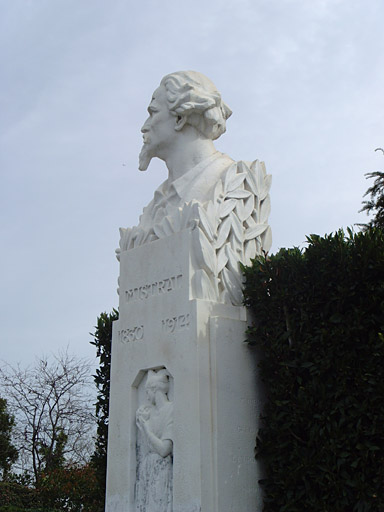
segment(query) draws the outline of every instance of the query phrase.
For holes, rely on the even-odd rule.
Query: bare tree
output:
[[[15,417],[14,442],[19,451],[19,469],[32,475],[37,486],[42,472],[67,463],[80,464],[88,462],[93,446],[93,437],[96,423],[93,411],[93,391],[90,385],[91,379],[90,365],[85,361],[67,353],[67,351],[51,358],[43,357],[37,360],[35,366],[24,369],[6,364],[0,370],[0,384],[3,396],[7,398],[9,409]]]

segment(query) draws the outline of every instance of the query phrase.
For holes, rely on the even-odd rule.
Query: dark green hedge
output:
[[[245,303],[254,313],[258,323],[248,330],[248,342],[260,347],[262,353],[261,372],[268,391],[263,417],[263,423],[257,442],[257,452],[265,467],[265,479],[262,483],[265,493],[264,512],[355,512],[384,512],[384,336],[384,236],[380,229],[345,236],[342,231],[326,237],[310,236],[306,250],[288,249],[266,259],[260,258],[246,271]]]

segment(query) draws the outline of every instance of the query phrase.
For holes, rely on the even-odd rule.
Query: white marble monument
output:
[[[146,170],[153,156],[162,159],[168,168],[168,179],[156,190],[153,200],[144,210],[137,227],[121,229],[120,248],[116,251],[120,262],[119,293],[119,319],[113,326],[106,512],[251,512],[261,510],[261,494],[257,482],[261,475],[253,455],[261,403],[256,363],[253,353],[244,342],[247,319],[242,303],[242,276],[239,263],[248,264],[255,255],[271,247],[271,231],[268,223],[271,179],[261,161],[237,162],[216,150],[213,143],[225,130],[231,111],[212,82],[202,74],[190,71],[166,75],[154,93],[148,108],[149,116],[142,128],[144,142],[139,161],[139,170]]]

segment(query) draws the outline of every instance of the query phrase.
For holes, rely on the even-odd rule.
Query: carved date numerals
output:
[[[124,329],[118,331],[118,337],[120,342],[123,343],[127,343],[129,342],[142,340],[144,337],[144,327],[143,325],[135,327]]]
[[[190,314],[184,314],[170,318],[162,319],[162,328],[163,332],[168,333],[174,333],[172,332],[188,329],[190,324]]]

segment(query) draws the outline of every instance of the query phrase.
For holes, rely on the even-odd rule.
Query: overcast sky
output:
[[[374,148],[384,147],[384,1],[378,0],[197,0],[188,3],[178,0],[0,0],[0,149],[1,253],[0,358],[10,362],[31,363],[34,357],[67,347],[81,357],[94,357],[94,349],[89,343],[98,314],[118,306],[117,286],[118,266],[114,253],[119,241],[118,227],[135,225],[141,212],[167,174],[163,162],[153,160],[146,174],[136,170],[142,141],[140,131],[151,95],[165,73],[187,69],[198,70],[211,78],[234,113],[227,123],[227,133],[217,141],[216,147],[237,160],[262,159],[273,176],[271,224],[274,238],[272,253],[283,247],[302,246],[308,233],[325,234],[367,219],[359,211],[363,194],[369,185],[363,173],[384,168],[384,156]]]

